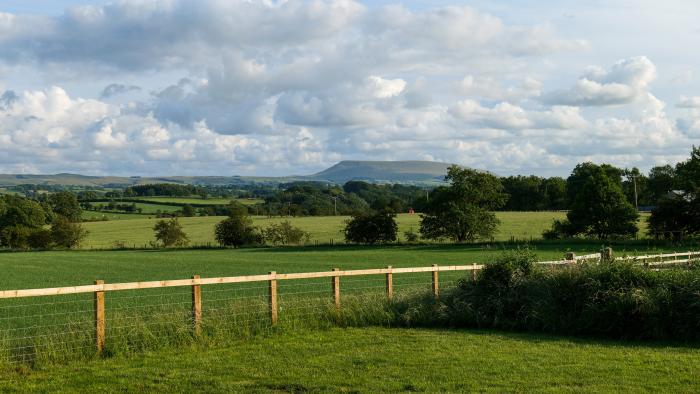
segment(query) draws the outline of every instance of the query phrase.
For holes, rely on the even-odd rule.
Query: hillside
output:
[[[328,181],[341,184],[351,180],[359,180],[383,183],[441,183],[450,164],[438,162],[420,161],[342,161],[337,164],[323,171],[308,177],[310,179]]]
[[[0,186],[14,186],[24,184],[82,186],[121,187],[140,184],[167,183],[165,182],[188,184],[211,185],[246,184],[255,183],[283,183],[302,180],[321,181],[342,184],[350,180],[362,180],[370,182],[383,183],[433,184],[442,182],[449,164],[445,163],[424,161],[341,161],[335,165],[318,173],[306,176],[264,177],[242,176],[183,176],[149,177],[91,176],[64,173],[49,175],[0,174]]]

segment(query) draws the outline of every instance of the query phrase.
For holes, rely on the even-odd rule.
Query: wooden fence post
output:
[[[340,277],[338,276],[333,276],[332,279],[332,289],[334,301],[334,303],[337,309],[340,309],[341,302],[340,301]],[[339,271],[339,268],[333,268],[332,271]]]
[[[202,310],[201,289],[201,285],[192,285],[192,311],[194,332],[197,336],[201,335]],[[191,279],[200,279],[200,275],[193,275]]]
[[[105,343],[105,308],[104,291],[94,291],[95,331],[96,348],[99,355],[103,354]],[[94,285],[100,285],[104,284],[104,280],[95,280]]]
[[[393,273],[391,272],[392,268],[392,266],[386,266],[389,271],[386,275],[386,291],[388,300],[392,301],[393,297]]]
[[[438,298],[439,296],[439,277],[438,266],[437,264],[433,264],[432,266],[434,270],[432,272],[432,290],[435,297]]]
[[[473,264],[474,267],[471,270],[471,276],[472,282],[476,283],[477,279],[477,271],[475,265]]]
[[[272,271],[268,273],[271,277],[269,281],[269,305],[271,324],[276,326],[278,319],[278,306],[277,289],[276,272]]]

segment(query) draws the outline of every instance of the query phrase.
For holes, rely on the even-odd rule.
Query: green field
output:
[[[42,370],[13,371],[0,376],[0,391],[9,392],[237,392],[574,392],[697,392],[700,388],[697,378],[697,368],[700,358],[699,348],[657,344],[619,343],[500,332],[370,328],[358,329],[338,329],[280,334],[240,341],[224,348],[194,346],[184,350],[164,350],[126,358],[120,357],[87,363],[75,363]]]
[[[697,381],[692,376],[700,356],[696,347],[661,344],[630,344],[494,332],[372,328],[329,329],[309,327],[311,320],[324,317],[323,306],[331,303],[330,283],[327,278],[281,282],[279,286],[281,329],[271,330],[266,313],[266,283],[202,286],[205,332],[213,332],[202,341],[193,340],[189,333],[190,289],[174,288],[107,293],[107,343],[111,358],[95,361],[90,334],[93,330],[91,294],[0,300],[0,340],[20,346],[35,337],[42,341],[31,346],[39,355],[46,343],[47,360],[32,368],[19,364],[0,366],[0,391],[187,391],[353,391],[365,392],[424,391],[522,391],[523,386],[532,391],[617,391],[623,383],[630,391],[666,389],[693,392]],[[486,263],[500,255],[504,249],[475,245],[424,245],[418,246],[223,249],[197,250],[55,251],[0,254],[0,289],[32,288],[89,284],[100,278],[108,283],[188,278],[194,274],[210,277],[268,273],[311,272],[337,267],[343,269]],[[365,294],[383,297],[384,279],[382,275],[371,277],[342,278],[343,311],[353,312],[353,297]],[[430,273],[394,275],[396,296],[429,289]],[[572,248],[580,253],[597,251],[599,244],[541,244],[536,252],[540,259],[556,259]],[[440,273],[441,288],[447,288],[466,273]],[[233,317],[233,327],[216,325]],[[619,247],[615,253],[634,252]]]
[[[230,198],[210,198],[204,199],[196,197],[139,197],[135,199],[159,203],[166,203],[189,204],[226,205],[230,203],[232,199]],[[235,200],[245,205],[253,205],[264,201],[260,199],[237,199]]]
[[[89,232],[88,236],[81,246],[86,249],[97,248],[111,248],[118,240],[129,246],[143,247],[153,240],[153,227],[158,219],[136,215],[127,217],[134,220],[85,223],[84,226]],[[543,231],[551,226],[552,220],[565,218],[565,214],[561,212],[496,212],[497,216],[501,222],[495,237],[495,241],[508,241],[512,237],[518,240],[539,240]],[[276,223],[286,220],[310,233],[312,243],[344,243],[344,238],[342,230],[348,217],[342,216],[307,217],[283,218],[277,217],[271,218],[258,216],[253,218],[255,225],[264,227],[272,223]],[[214,226],[225,217],[184,217],[179,219],[192,244],[198,245],[215,244]],[[420,227],[420,215],[400,214],[397,218],[400,240],[405,239],[404,232],[411,229],[417,233]],[[646,226],[645,215],[640,221],[640,237],[643,237]]]

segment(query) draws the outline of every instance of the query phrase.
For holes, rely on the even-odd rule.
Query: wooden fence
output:
[[[329,289],[336,309],[341,307],[341,278],[345,277],[375,275],[384,275],[386,279],[386,297],[390,299],[394,296],[394,275],[413,273],[431,273],[431,289],[435,297],[439,297],[440,287],[440,272],[453,271],[471,271],[471,279],[475,280],[477,271],[482,269],[484,265],[472,264],[467,265],[394,268],[390,266],[378,269],[345,270],[335,269],[331,271],[282,274],[273,271],[268,274],[241,276],[205,278],[195,275],[188,279],[119,283],[105,283],[101,280],[97,280],[91,285],[33,289],[9,290],[0,291],[0,299],[12,299],[30,297],[40,297],[87,293],[92,293],[94,300],[94,330],[95,346],[99,353],[104,350],[106,322],[105,313],[105,300],[107,293],[130,290],[178,287],[191,287],[191,315],[195,334],[201,333],[202,313],[202,285],[212,285],[257,282],[268,282],[267,300],[270,322],[274,325],[278,320],[278,301],[277,286],[278,282],[302,279],[330,278]],[[687,263],[696,258],[700,258],[700,252],[689,252],[636,256],[626,256],[613,258],[611,248],[605,248],[599,253],[577,256],[573,253],[567,253],[564,259],[553,261],[543,261],[538,264],[555,267],[575,265],[584,261],[631,261],[652,269]]]

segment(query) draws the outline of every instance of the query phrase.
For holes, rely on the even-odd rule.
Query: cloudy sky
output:
[[[700,142],[700,2],[680,0],[644,0],[364,1],[342,0],[134,0],[118,1],[62,0],[0,0],[0,173],[72,173],[130,175],[280,175],[313,173],[342,160],[431,160],[457,163],[502,174],[567,175],[575,164],[584,161],[607,162],[624,167],[648,168],[686,158],[692,145]]]

